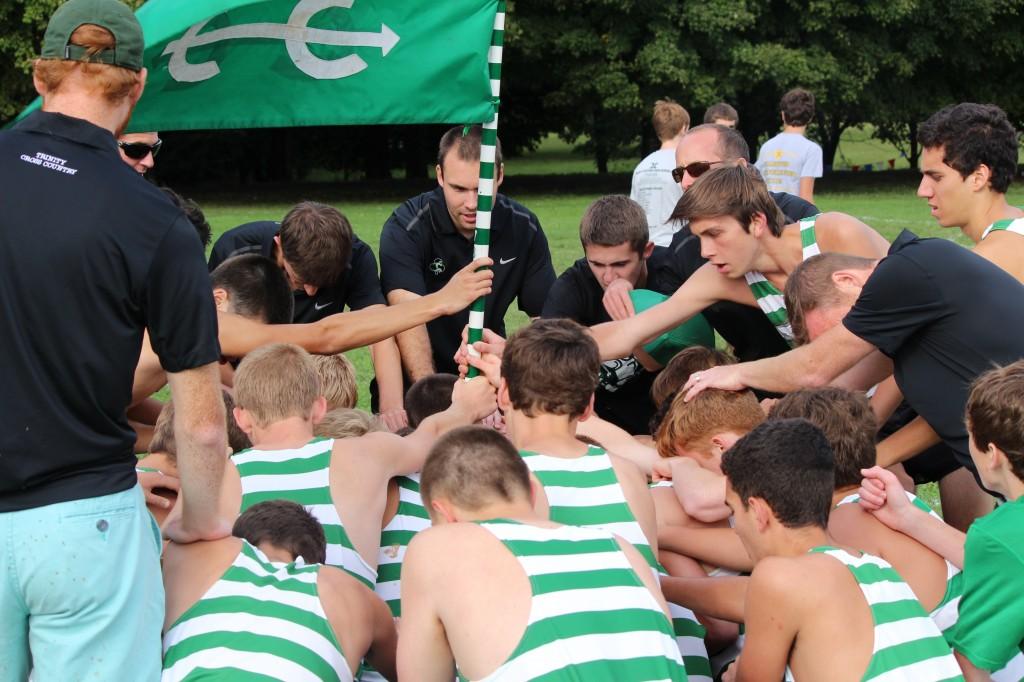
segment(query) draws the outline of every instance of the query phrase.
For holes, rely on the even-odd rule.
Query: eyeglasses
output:
[[[673,180],[678,183],[682,182],[685,173],[688,173],[691,177],[696,178],[707,172],[713,165],[722,163],[724,161],[696,161],[684,166],[679,166],[673,169],[671,173]]]
[[[129,142],[119,141],[118,145],[126,156],[134,160],[141,160],[151,153],[156,157],[162,145],[162,140],[158,139],[155,143],[151,145],[141,142]]]

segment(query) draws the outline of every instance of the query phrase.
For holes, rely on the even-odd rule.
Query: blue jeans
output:
[[[161,665],[161,631],[164,612],[164,596],[159,563],[161,544],[159,530],[147,509],[138,485],[124,492],[0,514],[0,682],[26,679],[31,668],[35,682],[55,680],[159,680]]]

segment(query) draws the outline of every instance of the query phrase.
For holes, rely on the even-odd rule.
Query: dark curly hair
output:
[[[969,103],[961,103],[943,108],[921,123],[918,129],[918,142],[925,148],[943,147],[944,151],[944,162],[957,171],[965,178],[983,163],[991,170],[990,182],[993,190],[999,193],[1006,193],[1017,169],[1018,149],[1017,133],[1008,120],[1004,111],[996,105]]]

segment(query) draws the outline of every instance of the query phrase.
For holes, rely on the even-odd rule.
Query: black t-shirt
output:
[[[789,350],[789,346],[763,312],[756,308],[729,301],[721,301],[702,311],[710,325],[733,347],[734,354],[741,361],[750,361],[781,354]],[[675,277],[672,290],[678,289],[695,271],[708,261],[701,256],[700,239],[691,233],[687,225],[674,235],[668,248],[671,254],[671,270]],[[797,196],[781,192],[769,192],[789,223],[796,222],[803,218],[811,217],[819,213],[816,206]]]
[[[383,227],[380,242],[381,277],[384,293],[402,289],[421,296],[438,291],[460,270],[473,261],[473,244],[458,232],[447,210],[442,189],[438,188],[408,200],[396,208]],[[486,299],[484,326],[501,335],[505,335],[504,316],[514,299],[518,299],[518,308],[532,317],[540,315],[547,293],[555,279],[548,243],[537,217],[525,207],[503,195],[497,194],[492,212],[489,254],[494,262],[494,278],[492,292]],[[436,372],[457,373],[453,357],[460,344],[462,330],[468,322],[468,309],[461,313],[436,319],[427,324]]]
[[[645,370],[634,357],[603,362],[602,378],[595,395],[595,410],[600,417],[617,425],[633,434],[649,433],[649,422],[655,408],[650,398],[650,388],[657,374]],[[559,277],[551,288],[543,308],[542,318],[569,318],[587,327],[612,321],[602,302],[604,291],[589,267],[586,257],[578,260]],[[674,290],[674,278],[671,269],[669,249],[656,246],[647,262],[647,280],[643,287],[669,296]]]
[[[216,314],[200,241],[183,212],[121,160],[113,134],[88,122],[54,113],[37,112],[0,136],[0,184],[5,190],[0,218],[0,381],[4,397],[0,418],[0,513],[119,492],[136,484],[134,447],[135,435],[125,418],[145,327],[164,369],[174,373],[212,363],[220,357]]]
[[[385,304],[377,272],[377,264],[371,248],[357,237],[353,236],[351,260],[335,285],[320,288],[314,297],[309,297],[303,289],[294,291],[294,308],[293,321],[299,323],[314,322],[332,314],[342,312],[346,306],[351,310],[359,310],[369,306]],[[257,221],[244,224],[225,232],[214,244],[209,261],[209,268],[211,272],[226,259],[235,256],[250,253],[256,253],[274,259],[274,239],[280,228],[280,223],[273,221]]]
[[[875,346],[894,361],[894,376],[909,405],[928,422],[964,465],[974,470],[969,454],[964,412],[970,382],[992,366],[1010,363],[1024,357],[1024,286],[999,267],[964,248],[944,239],[921,239],[905,229],[893,243],[886,258],[878,264],[843,323],[849,331]]]

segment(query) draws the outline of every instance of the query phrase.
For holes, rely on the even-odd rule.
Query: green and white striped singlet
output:
[[[856,557],[841,549],[830,547],[815,547],[810,552],[825,554],[841,562],[849,569],[861,590],[871,610],[874,626],[874,637],[872,657],[862,679],[889,682],[936,682],[950,680],[962,680],[961,670],[939,629],[924,610],[912,591],[890,564],[877,557],[867,554]]]
[[[357,552],[344,528],[331,495],[329,480],[333,439],[315,438],[306,445],[296,449],[268,450],[248,449],[231,456],[241,477],[242,493],[241,512],[262,501],[277,499],[289,500],[303,506],[318,519],[324,528],[327,544],[327,564],[343,569],[372,589],[376,581],[376,572]]]
[[[520,451],[521,456],[543,486],[550,506],[550,519],[558,523],[587,528],[594,528],[613,533],[631,543],[642,555],[657,575],[668,575],[658,562],[640,526],[629,507],[607,452],[600,447],[590,446],[586,455],[575,458],[555,457],[528,451]],[[677,641],[690,681],[711,682],[711,670],[704,638],[706,631],[690,609],[668,602]]]
[[[394,616],[401,617],[400,594],[400,574],[406,548],[417,533],[431,526],[429,515],[423,504],[419,486],[420,474],[413,474],[408,476],[395,477],[398,484],[399,503],[396,514],[382,530],[375,591],[389,606]]]
[[[423,504],[419,486],[420,474],[396,477],[398,485],[399,502],[396,514],[382,530],[375,592],[387,603],[394,617],[401,617],[400,588],[400,577],[402,564],[407,547],[416,533],[432,526],[429,516]],[[385,678],[364,661],[364,666],[359,676],[360,682],[384,682]]]
[[[567,526],[545,528],[504,520],[494,520],[478,524],[499,539],[518,560],[531,583],[532,597],[529,618],[523,637],[507,661],[484,679],[489,682],[501,680],[517,681],[542,679],[551,682],[610,682],[649,680],[684,680],[688,679],[667,619],[609,532]]]
[[[221,682],[267,680],[286,680],[290,682],[349,681],[354,678],[320,602],[317,586],[318,565],[304,566],[300,561],[289,564],[271,562],[256,548],[243,541],[241,551],[221,578],[169,628],[163,639],[163,682],[214,680]]]
[[[929,613],[932,619],[947,639],[952,638],[958,618],[958,609],[960,600],[963,594],[963,575],[960,569],[946,559],[946,590],[939,604]],[[928,504],[910,492],[905,491],[908,498],[915,506],[941,520],[940,516],[933,511]],[[836,507],[846,504],[855,504],[859,502],[859,495],[851,494],[839,501]]]
[[[1013,232],[1018,234],[1024,236],[1024,218],[1019,218],[1015,219],[1008,219],[996,221],[985,230],[980,238],[983,240],[993,231],[1004,231]]]
[[[753,271],[743,275],[758,305],[776,328],[782,337],[789,342],[793,341],[794,337],[785,306],[783,293],[774,286],[761,272]],[[816,241],[815,228],[817,215],[799,220],[802,249],[802,260],[806,260],[811,257],[821,253]]]

